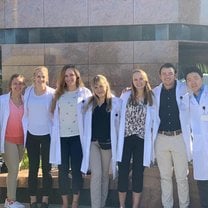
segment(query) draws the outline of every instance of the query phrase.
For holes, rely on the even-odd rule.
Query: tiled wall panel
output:
[[[157,1],[153,0],[135,0],[134,3],[134,24],[148,24],[167,23],[176,23],[178,20],[178,0],[173,0],[175,1],[169,0],[161,0]]]
[[[101,43],[91,43],[89,49],[89,64],[96,64],[115,63],[133,63],[133,42],[105,42]]]
[[[4,1],[2,1],[4,0],[0,1],[0,28],[4,28]]]
[[[44,45],[40,44],[34,44],[30,45],[28,44],[18,45],[14,45],[11,44],[7,45],[3,45],[2,48],[2,64],[3,66],[8,65],[10,66],[11,65],[15,66],[16,65],[22,66],[27,65],[44,65]]]
[[[44,27],[55,27],[74,26],[87,26],[88,24],[88,0],[44,0]]]
[[[48,65],[62,65],[71,63],[72,64],[88,64],[89,60],[88,57],[89,43],[77,43],[75,44],[46,44],[45,47],[45,55],[44,53],[45,59],[45,64]]]
[[[88,0],[89,4],[89,25],[122,25],[133,24],[133,0]]]
[[[140,42],[134,42],[134,63],[149,63],[153,64],[158,63],[163,63],[167,62],[176,63],[178,62],[178,42],[176,41],[149,41],[147,42],[144,41]]]
[[[44,25],[44,21],[43,4],[44,0],[17,0],[4,0],[5,4],[5,27],[8,28],[18,28],[37,27],[43,27]]]

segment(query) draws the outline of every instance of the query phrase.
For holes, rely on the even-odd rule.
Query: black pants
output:
[[[201,208],[208,208],[208,180],[202,180],[204,181],[200,180],[197,180],[197,185],[198,187],[200,200]]]
[[[41,164],[43,177],[42,178],[42,185],[43,189],[42,194],[44,196],[48,196],[52,187],[52,183],[51,168],[51,164],[49,164],[49,157],[50,139],[50,135],[39,136],[33,135],[28,132],[27,135],[27,140],[26,144],[27,152],[29,160],[29,174],[28,181],[29,195],[32,196],[37,196],[38,176],[38,172],[40,163],[40,159],[42,160]]]
[[[133,159],[132,162],[132,191],[138,193],[142,192],[143,186],[143,175],[144,169],[143,162],[144,142],[144,140],[134,135],[128,137],[124,138],[124,146],[123,151],[122,160],[123,161],[118,164],[119,169],[118,182],[118,191],[121,192],[127,192],[128,190],[128,181],[130,166],[131,158]]]
[[[68,195],[69,193],[70,188],[69,171],[69,165],[71,162],[72,178],[72,190],[73,194],[78,194],[78,193],[82,187],[82,175],[80,169],[81,169],[82,155],[82,149],[81,145],[80,138],[79,136],[75,136],[71,137],[65,137],[61,138],[61,165],[59,165],[59,186],[61,194],[62,195]]]

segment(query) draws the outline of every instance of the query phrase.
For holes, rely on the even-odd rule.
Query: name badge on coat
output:
[[[201,121],[208,121],[208,112],[206,111],[206,107],[204,106],[202,107],[203,111],[203,114],[201,116]]]

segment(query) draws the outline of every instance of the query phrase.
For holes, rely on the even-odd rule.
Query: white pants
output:
[[[19,168],[19,164],[22,159],[24,152],[24,150],[23,145],[21,145],[10,143],[6,141],[5,142],[5,153],[3,154],[2,155],[8,169],[7,182],[7,195],[8,199],[16,200],[16,195],[17,179]]]
[[[174,203],[173,200],[173,186],[172,181],[173,171],[173,167],[175,173],[177,185],[179,204],[180,208],[188,208],[190,200],[189,199],[189,188],[187,176],[188,172],[188,164],[185,145],[181,134],[176,136],[166,136],[159,133],[156,142],[155,147],[156,157],[160,173],[161,180],[162,198],[162,203],[165,208],[172,208]]]
[[[99,146],[98,142],[91,142],[90,153],[90,159],[91,179],[90,185],[91,199],[91,207],[94,208],[104,208],[108,193],[109,177],[109,169],[112,155],[111,150],[102,150]]]

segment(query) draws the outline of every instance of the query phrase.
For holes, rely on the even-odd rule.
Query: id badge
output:
[[[208,114],[204,114],[202,115],[201,116],[201,121],[208,121]]]

